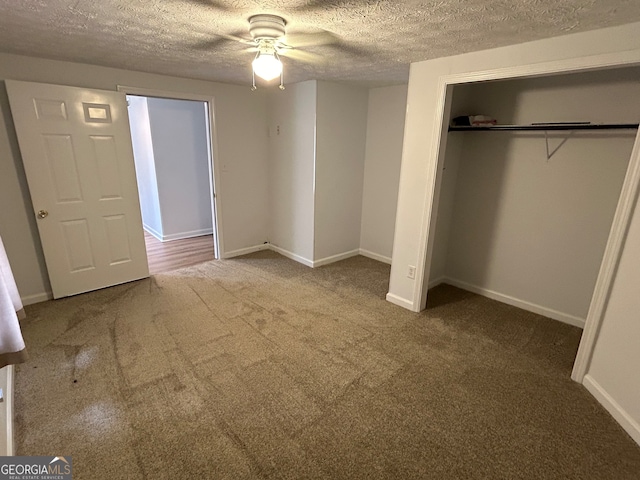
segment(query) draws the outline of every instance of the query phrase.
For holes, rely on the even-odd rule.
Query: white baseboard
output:
[[[312,268],[314,267],[314,262],[299,255],[293,253],[289,251],[277,246],[272,244],[268,244],[268,246],[271,250],[297,262]]]
[[[558,311],[523,300],[507,295],[451,278],[446,277],[439,283],[446,283],[451,285],[509,305],[513,306],[556,320],[584,329],[585,319]]]
[[[387,293],[386,296],[386,300],[394,304],[409,310],[414,311],[413,304],[411,301],[400,297],[396,295],[391,293]]]
[[[240,249],[235,250],[228,252],[224,252],[220,258],[227,259],[256,252],[270,249],[270,244],[262,244]]]
[[[177,233],[166,235],[162,235],[160,239],[161,241],[166,242],[196,237],[200,236],[211,235],[213,234],[213,228],[204,229]]]
[[[314,268],[333,263],[349,258],[356,256],[360,254],[359,248],[354,250],[350,251],[335,255],[334,255],[318,260],[312,262],[312,265]]]
[[[640,446],[640,424],[631,417],[616,401],[594,378],[587,374],[583,379],[583,385],[596,399],[613,417],[631,437]]]
[[[360,255],[360,250],[358,249],[331,256],[315,261],[311,260],[272,244],[268,243],[236,250],[224,253],[223,258],[231,258],[237,256],[244,255],[258,251],[269,249],[286,257],[311,268],[315,268],[355,256]]]
[[[428,285],[428,289],[434,288],[435,287],[441,284],[446,282],[446,277],[442,276],[430,281]]]
[[[21,297],[21,300],[24,306],[42,302],[53,299],[53,295],[52,292],[41,292],[43,293],[34,294]]]
[[[391,257],[384,256],[380,254],[375,253],[371,251],[363,249],[359,249],[359,254],[368,258],[379,261],[380,262],[391,265],[392,261]]]
[[[0,423],[4,428],[0,434],[2,438],[0,441],[0,456],[11,456],[15,455],[15,449],[13,425],[14,413],[14,365],[9,365],[0,370],[0,385],[3,390],[4,399],[0,406],[0,413],[3,417]]]
[[[147,225],[143,225],[143,229],[160,241],[165,242],[207,235],[213,235],[213,229],[211,228],[195,230],[193,231],[181,232],[165,235],[157,231],[151,227]]]
[[[145,224],[143,224],[143,228],[146,232],[150,234],[157,239],[161,241],[162,241],[162,234],[151,227]]]

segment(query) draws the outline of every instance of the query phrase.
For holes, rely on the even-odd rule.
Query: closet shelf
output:
[[[551,123],[547,124],[513,125],[472,126],[450,126],[448,131],[487,131],[491,130],[502,131],[541,131],[564,130],[605,130],[628,129],[638,129],[639,124],[602,124],[580,123]]]

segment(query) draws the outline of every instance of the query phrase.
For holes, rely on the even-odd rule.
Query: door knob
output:
[[[43,219],[47,217],[48,215],[48,211],[44,210],[40,210],[37,212],[37,216],[39,219]]]

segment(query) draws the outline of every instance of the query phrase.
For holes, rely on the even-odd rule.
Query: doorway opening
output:
[[[200,99],[177,98],[126,92],[141,214],[150,274],[156,274],[202,263],[218,258],[217,228],[213,168],[213,144],[210,109],[210,102]]]

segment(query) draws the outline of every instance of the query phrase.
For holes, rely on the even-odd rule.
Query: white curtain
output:
[[[27,357],[24,341],[22,336],[18,319],[24,316],[23,307],[9,263],[4,246],[0,237],[0,368],[10,364],[20,363],[25,361]]]

